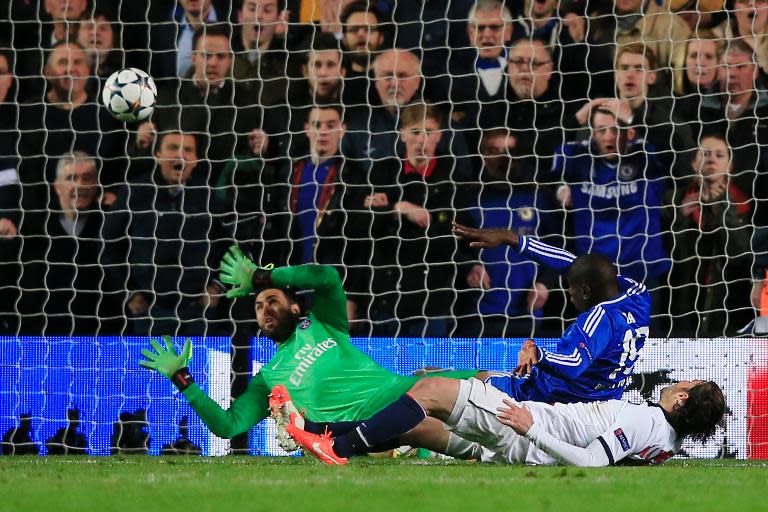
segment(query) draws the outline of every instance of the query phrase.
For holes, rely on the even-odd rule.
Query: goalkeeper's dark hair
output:
[[[290,304],[298,304],[300,311],[300,315],[304,316],[306,309],[306,304],[305,297],[299,293],[299,289],[292,287],[271,286],[265,286],[254,291],[254,298],[258,296],[262,291],[270,289],[276,289],[282,291]]]
[[[676,404],[672,410],[673,426],[678,434],[683,437],[689,437],[696,442],[705,442],[713,436],[717,426],[722,420],[726,411],[725,399],[721,389],[714,381],[708,381],[694,386],[688,390],[688,398],[681,404]]]

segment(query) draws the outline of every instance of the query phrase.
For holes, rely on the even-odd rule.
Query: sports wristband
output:
[[[260,290],[266,287],[271,285],[271,275],[272,271],[266,269],[260,268],[255,270],[252,276],[252,285],[254,290]]]
[[[194,379],[191,374],[188,367],[185,367],[178,370],[172,375],[171,380],[176,387],[182,392],[186,390],[190,385],[194,383]]]

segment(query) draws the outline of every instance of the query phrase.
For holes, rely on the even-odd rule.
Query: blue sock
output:
[[[368,453],[374,447],[395,439],[411,430],[426,418],[426,413],[419,403],[406,393],[352,430],[347,433],[334,438],[334,452],[341,457],[346,457]]]

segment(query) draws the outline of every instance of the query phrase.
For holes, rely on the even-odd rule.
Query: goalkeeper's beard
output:
[[[273,324],[275,326],[271,329],[266,329],[265,327],[261,327],[262,332],[276,343],[280,344],[286,341],[292,336],[301,317],[300,314],[296,313],[289,309],[284,310],[276,313]]]

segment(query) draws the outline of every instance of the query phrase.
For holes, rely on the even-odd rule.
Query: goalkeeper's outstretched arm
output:
[[[177,353],[169,336],[163,336],[163,345],[153,339],[149,341],[154,351],[143,349],[141,354],[146,358],[138,362],[140,366],[157,372],[171,380],[184,395],[211,432],[220,437],[228,439],[249,430],[267,416],[269,389],[259,373],[252,378],[245,393],[236,399],[226,411],[215,402],[195,383],[188,366],[191,359],[191,340],[187,339],[181,353]]]

